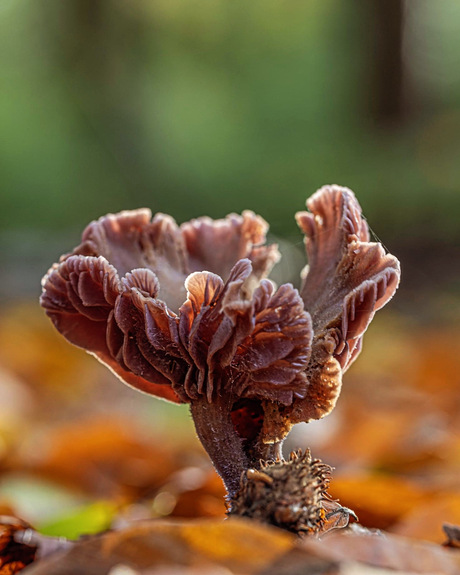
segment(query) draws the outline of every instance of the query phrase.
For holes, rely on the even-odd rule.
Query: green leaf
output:
[[[80,508],[72,513],[38,526],[38,531],[45,535],[52,536],[65,537],[71,539],[78,539],[81,535],[94,534],[101,532],[110,528],[113,518],[119,507],[115,503],[106,501],[100,501]]]

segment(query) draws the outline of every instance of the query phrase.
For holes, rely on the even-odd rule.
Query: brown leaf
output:
[[[447,537],[447,541],[443,543],[444,546],[453,548],[460,549],[460,527],[456,525],[448,524],[443,524],[443,530]]]
[[[202,477],[192,485],[186,480],[181,482],[177,480],[179,476],[184,478],[191,475],[191,470],[186,468],[178,472],[172,476],[176,487],[176,503],[171,513],[171,516],[178,517],[187,517],[191,518],[202,517],[224,517],[226,510],[224,499],[225,495],[225,489],[219,476],[211,469],[207,471],[196,468],[193,470],[195,477],[199,474]]]
[[[294,546],[296,537],[282,531],[239,518],[233,518],[227,521],[217,520],[205,520],[185,522],[163,521],[144,522],[119,532],[112,532],[77,543],[68,551],[35,564],[30,570],[28,575],[104,575],[110,573],[112,568],[118,565],[125,565],[133,570],[152,569],[162,567],[166,570],[169,566],[194,567],[202,566],[208,568],[213,565],[225,568],[231,573],[257,574]]]
[[[23,521],[14,517],[0,516],[0,575],[14,575],[18,573],[28,565],[34,561],[37,547],[19,543],[15,539],[15,535],[20,532],[30,528],[30,525]]]
[[[328,559],[334,559],[341,562],[357,561],[365,564],[394,570],[398,572],[422,573],[429,574],[457,575],[460,571],[460,555],[435,544],[409,539],[386,533],[369,531],[358,527],[347,533],[336,531],[319,541],[310,539],[303,542],[302,546],[309,551]]]

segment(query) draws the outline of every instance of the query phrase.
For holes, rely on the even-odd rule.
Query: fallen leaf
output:
[[[118,505],[112,502],[106,501],[99,501],[86,506],[75,511],[66,513],[63,517],[44,524],[39,525],[39,531],[44,535],[58,537],[64,537],[70,539],[77,539],[82,535],[96,534],[104,531],[110,528],[114,517],[118,509]]]
[[[317,554],[327,559],[333,559],[340,562],[355,561],[374,566],[393,570],[420,574],[429,574],[458,575],[460,571],[460,554],[432,543],[424,542],[377,531],[371,532],[358,526],[347,532],[335,531],[321,540],[306,539],[301,545],[310,552]]]
[[[152,492],[164,483],[175,468],[175,463],[167,450],[139,438],[131,423],[120,420],[99,417],[56,427],[49,433],[47,450],[38,461],[32,461],[29,470],[52,479],[57,480],[98,497],[109,498],[124,497],[130,499]]]
[[[227,521],[217,520],[173,521],[157,520],[139,523],[121,531],[110,532],[78,542],[69,550],[34,564],[27,575],[107,575],[116,567],[122,565],[135,570],[143,570],[169,566],[193,567],[202,566],[209,569],[212,565],[227,569],[232,573],[256,574],[283,555],[296,544],[296,537],[279,529],[258,524],[238,517]]]
[[[26,566],[33,562],[35,558],[37,547],[30,545],[18,543],[15,539],[16,534],[30,528],[29,524],[15,517],[4,516],[0,516],[0,575],[14,575],[19,572]]]
[[[329,492],[333,498],[337,498],[341,504],[353,510],[357,515],[361,524],[370,527],[387,528],[409,512],[428,500],[431,493],[407,479],[402,479],[394,476],[374,473],[366,473],[349,477],[334,476]]]
[[[449,524],[443,524],[443,530],[447,537],[447,541],[443,543],[444,546],[453,548],[460,549],[460,526]]]
[[[36,303],[20,303],[3,309],[0,321],[0,363],[40,393],[45,393],[47,389],[62,396],[69,395],[75,397],[76,391],[85,385],[89,375],[94,370],[92,364],[94,360],[81,351],[59,338]]]
[[[439,543],[443,543],[445,539],[442,529],[442,525],[447,522],[453,524],[460,524],[460,494],[451,492],[449,493],[442,493],[429,498],[419,505],[410,510],[396,525],[392,527],[391,531],[404,536],[427,540]]]

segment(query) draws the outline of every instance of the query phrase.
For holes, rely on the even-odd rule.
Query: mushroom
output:
[[[360,353],[363,334],[376,311],[393,296],[399,282],[399,265],[397,259],[385,253],[380,244],[369,242],[369,232],[356,199],[352,191],[338,186],[324,186],[307,201],[308,212],[300,212],[296,218],[304,234],[309,263],[300,293],[289,283],[277,288],[266,277],[280,256],[275,245],[265,245],[266,221],[249,211],[216,221],[203,217],[178,226],[171,217],[158,213],[151,221],[151,212],[145,209],[109,214],[90,224],[83,233],[81,244],[71,253],[63,256],[44,276],[41,304],[59,332],[74,344],[91,352],[127,384],[145,392],[176,403],[189,403],[198,436],[227,488],[229,500],[239,491],[241,474],[260,467],[260,462],[280,459],[282,442],[294,423],[320,418],[332,411],[340,391],[342,374]]]

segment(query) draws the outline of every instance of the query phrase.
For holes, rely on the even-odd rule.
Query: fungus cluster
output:
[[[273,461],[281,457],[281,444],[294,423],[321,418],[332,411],[341,390],[342,375],[360,353],[363,335],[375,312],[393,296],[399,281],[399,262],[378,243],[370,242],[368,228],[354,194],[345,187],[324,186],[307,201],[308,212],[297,213],[297,221],[305,237],[308,265],[304,270],[300,293],[289,283],[276,288],[267,276],[279,257],[276,245],[265,245],[266,221],[249,211],[220,220],[202,217],[178,226],[171,217],[142,209],[106,215],[85,228],[80,245],[53,265],[44,278],[41,304],[59,332],[74,344],[90,352],[128,384],[144,392],[177,403],[189,403],[198,436],[222,478],[231,500],[240,488],[240,478],[250,469],[260,469],[260,460]]]

